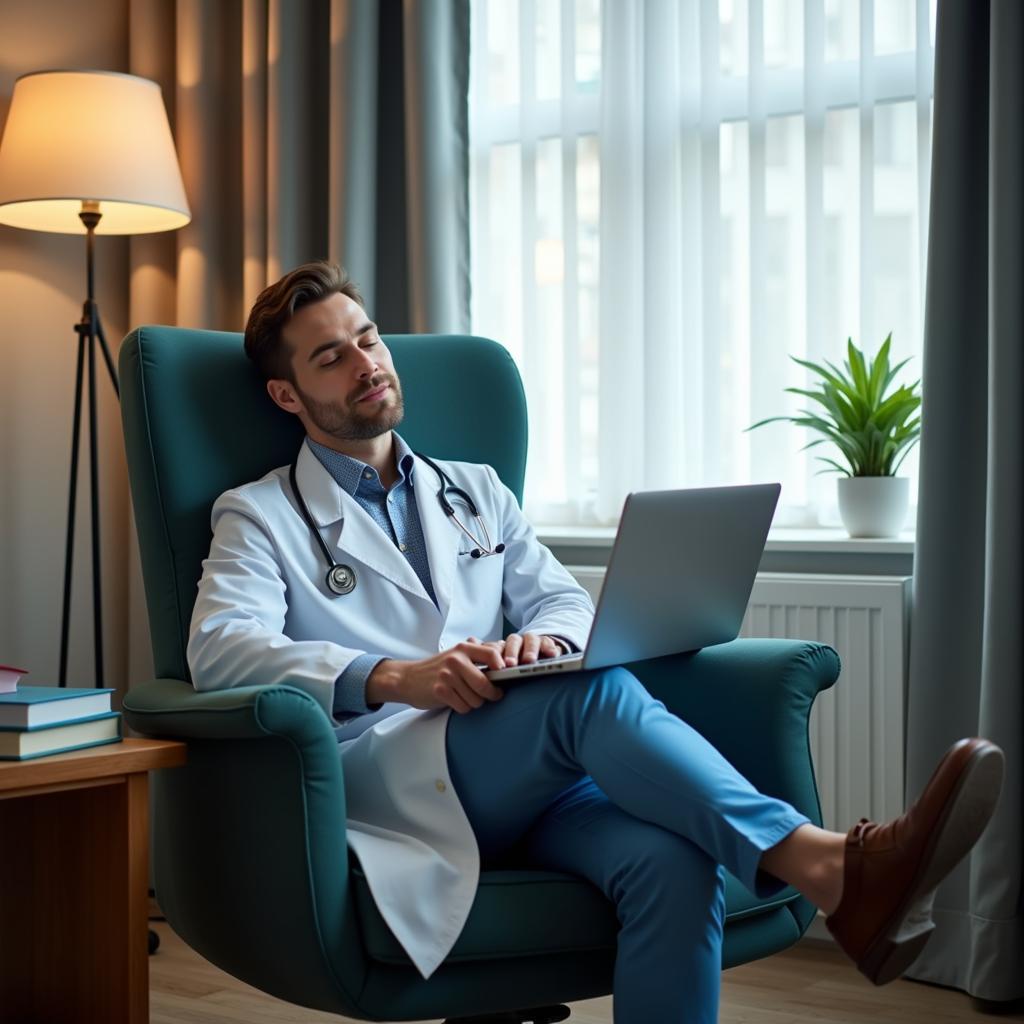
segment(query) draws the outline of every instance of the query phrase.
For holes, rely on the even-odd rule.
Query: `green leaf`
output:
[[[852,475],[848,470],[841,466],[833,460],[825,457],[818,457],[819,461],[823,462],[827,464],[842,475],[848,477]],[[821,470],[817,475],[820,475],[831,470]]]
[[[870,405],[877,405],[883,391],[883,381],[888,371],[888,357],[892,338],[891,331],[883,343],[871,366],[868,383],[868,400]]]
[[[848,338],[847,352],[851,376],[859,394],[866,398],[869,394],[868,379],[863,356],[859,349],[852,343],[852,338]]]
[[[826,404],[829,408],[838,427],[849,433],[854,433],[862,427],[863,419],[858,410],[840,394],[834,392],[829,394]]]
[[[800,395],[804,397],[811,398],[823,403],[828,392],[816,391],[812,391],[805,389],[794,387],[788,387],[783,390],[787,393]]]
[[[775,422],[793,422],[791,417],[777,416],[762,420],[744,429],[744,432],[747,432],[767,424]]]
[[[836,381],[837,388],[852,402],[863,402],[863,397],[854,381],[848,363],[845,371],[837,367],[830,360],[825,360],[826,365],[831,371]]]
[[[882,392],[883,396],[890,384],[902,367],[911,360],[908,357],[891,369],[889,371],[886,375],[882,388]]]
[[[821,431],[826,435],[821,440],[823,444],[827,442],[836,446],[844,456],[848,458],[856,458],[856,451],[852,448],[849,440],[845,438],[839,433],[835,431]],[[813,426],[808,422],[799,424],[806,426]]]
[[[793,387],[784,389],[790,393],[797,394],[815,401],[822,405],[836,421],[837,426],[841,426],[841,419],[837,414],[836,405],[832,397],[832,393],[827,390],[815,392]]]
[[[877,427],[885,432],[891,431],[895,426],[904,422],[920,405],[920,399],[913,395],[908,389],[900,388],[895,392],[879,406],[873,418]]]
[[[844,387],[844,382],[841,373],[833,368],[831,373],[817,364],[808,361],[792,355],[790,358],[800,365],[818,374],[835,387],[840,388]]]

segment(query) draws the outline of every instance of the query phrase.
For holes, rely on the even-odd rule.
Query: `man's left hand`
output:
[[[521,663],[528,664],[544,658],[556,657],[564,652],[561,645],[550,636],[531,633],[511,633],[505,640],[487,641],[484,645],[495,647],[504,658],[507,668]],[[480,643],[473,637],[468,637],[469,642]]]

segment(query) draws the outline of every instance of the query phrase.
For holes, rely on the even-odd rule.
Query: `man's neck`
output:
[[[389,489],[398,477],[393,431],[388,431],[374,438],[363,440],[340,440],[330,435],[325,435],[319,431],[310,431],[309,435],[312,440],[339,453],[360,461],[376,470],[384,487]]]

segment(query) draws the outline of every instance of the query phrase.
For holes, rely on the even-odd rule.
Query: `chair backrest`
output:
[[[221,493],[290,462],[304,437],[300,421],[273,405],[258,374],[244,353],[241,334],[145,325],[126,336],[119,353],[122,419],[157,676],[189,680],[185,648],[202,561],[209,551],[211,506]],[[405,394],[405,417],[398,430],[414,449],[439,458],[489,463],[521,501],[527,446],[526,403],[518,371],[507,351],[495,342],[476,337],[445,335],[399,335],[385,337]]]

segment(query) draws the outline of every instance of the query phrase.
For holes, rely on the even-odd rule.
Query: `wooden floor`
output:
[[[792,949],[768,959],[732,969],[723,976],[720,1024],[909,1024],[943,1024],[966,1021],[985,1022],[994,1019],[973,1008],[971,1000],[963,993],[903,980],[880,989],[869,984],[835,949],[807,941]],[[154,924],[161,937],[161,949],[150,960],[151,1024],[297,1024],[341,1024],[349,1018],[298,1008],[261,993],[219,971],[185,946],[165,924]],[[611,997],[575,1003],[569,1024],[612,1024]],[[1024,1014],[1005,1014],[995,1020],[1024,1021]]]

